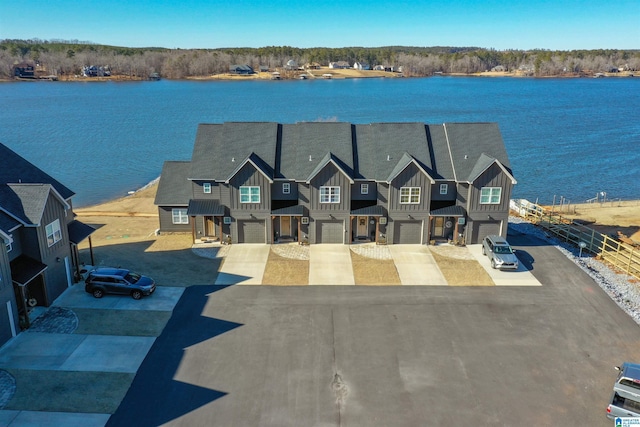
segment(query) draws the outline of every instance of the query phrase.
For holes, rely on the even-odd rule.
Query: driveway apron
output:
[[[427,247],[420,245],[389,245],[389,249],[391,253],[402,284],[403,285],[424,285],[447,286],[448,284]]]
[[[350,250],[348,245],[338,244],[319,244],[310,246],[309,279],[309,285],[355,285]]]
[[[475,257],[478,262],[487,272],[497,287],[498,286],[541,286],[541,284],[530,271],[528,271],[521,261],[517,271],[507,270],[504,271],[492,268],[491,263],[488,257],[482,254],[482,245],[477,244],[467,246],[471,254]]]
[[[271,246],[263,244],[239,244],[237,245],[232,245],[227,253],[215,283],[217,285],[230,285],[234,284],[251,285],[261,285],[263,276]]]

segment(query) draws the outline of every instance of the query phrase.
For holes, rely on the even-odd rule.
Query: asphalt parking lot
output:
[[[490,272],[497,286],[475,287],[419,286],[364,287],[354,286],[236,286],[250,276],[231,261],[225,284],[184,287],[160,287],[154,296],[137,301],[111,295],[98,301],[75,286],[56,301],[48,328],[25,332],[0,350],[0,374],[13,374],[18,388],[0,414],[0,426],[159,426],[268,426],[565,425],[611,426],[604,413],[615,374],[612,366],[634,358],[640,349],[640,329],[584,272],[546,242],[522,235],[509,235],[527,272]],[[409,284],[415,253],[394,256],[406,269],[402,279]],[[489,262],[474,247],[468,248],[481,265]],[[4,385],[7,375],[0,375],[0,407]],[[440,283],[433,276],[426,284]]]
[[[541,286],[481,287],[333,287],[203,286],[186,288],[163,332],[155,341],[120,406],[106,425],[171,426],[215,425],[220,426],[406,426],[429,425],[566,425],[611,426],[604,414],[615,373],[612,367],[626,360],[633,360],[640,352],[640,329],[590,278],[554,248],[537,239],[517,234],[510,239]]]

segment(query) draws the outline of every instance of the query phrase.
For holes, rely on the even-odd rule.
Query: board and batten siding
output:
[[[230,181],[229,189],[230,191],[230,200],[228,205],[232,211],[232,216],[238,215],[235,211],[269,211],[271,203],[271,184],[267,178],[250,163],[246,163]],[[260,187],[260,203],[240,203],[240,186],[256,186]]]
[[[394,211],[412,213],[420,213],[428,215],[430,204],[430,198],[431,182],[428,176],[418,169],[415,164],[410,164],[391,182],[389,193],[389,202],[388,209],[390,212]],[[400,204],[400,189],[403,187],[416,187],[420,188],[420,202],[416,204]]]
[[[192,185],[194,199],[210,199],[219,200],[221,196],[220,193],[220,185],[218,182],[210,181],[194,181]],[[208,183],[211,184],[211,193],[204,193],[204,183]]]
[[[367,200],[372,201],[377,199],[377,186],[375,181],[355,181],[351,186],[351,200]],[[366,184],[368,186],[368,190],[367,194],[362,194],[361,189],[362,184]]]
[[[311,180],[310,191],[310,212],[318,211],[323,212],[329,211],[337,213],[348,213],[350,209],[351,193],[350,189],[351,185],[349,178],[333,164],[329,163]],[[340,187],[340,199],[339,203],[320,203],[320,186],[335,186]]]
[[[509,201],[513,184],[510,177],[497,165],[493,164],[473,182],[468,195],[468,209],[469,215],[473,217],[475,213],[483,213],[488,214],[509,212]],[[484,187],[502,187],[500,204],[480,204],[481,190]]]
[[[298,200],[298,184],[293,181],[274,181],[271,185],[272,196],[272,200]],[[287,194],[283,193],[283,184],[288,183],[290,188],[290,193]]]

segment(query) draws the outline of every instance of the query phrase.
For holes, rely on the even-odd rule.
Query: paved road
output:
[[[110,426],[323,426],[505,425],[514,426],[568,425],[611,426],[604,413],[615,374],[611,366],[640,355],[640,329],[589,277],[555,249],[534,238],[518,235],[509,237],[541,286],[462,288],[420,286],[375,288],[347,286],[324,287],[204,286],[187,288],[167,325],[150,350],[122,404],[108,422]]]

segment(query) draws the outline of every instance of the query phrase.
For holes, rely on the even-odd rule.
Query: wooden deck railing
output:
[[[585,252],[590,252],[600,259],[631,276],[640,279],[640,248],[633,246],[601,233],[587,226],[576,223],[572,220],[543,207],[524,200],[511,200],[511,210],[518,215],[554,234],[559,238],[580,248]]]

